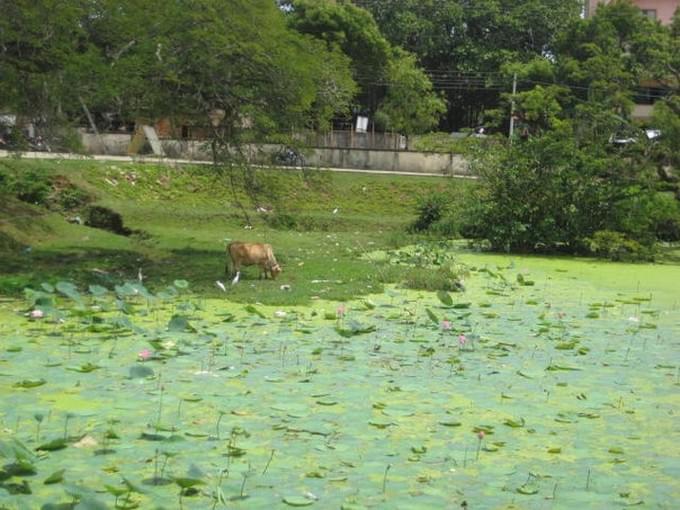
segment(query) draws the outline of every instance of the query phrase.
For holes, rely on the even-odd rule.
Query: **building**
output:
[[[633,119],[645,120],[651,118],[654,103],[667,92],[659,83],[648,80],[641,83],[634,100],[635,104],[632,114]],[[650,18],[658,21],[663,24],[670,24],[675,13],[680,7],[680,0],[632,0],[633,4],[640,8],[643,13]],[[608,4],[615,0],[585,0],[585,17],[592,16],[599,5],[604,4]]]
[[[670,24],[673,15],[680,6],[680,0],[633,0],[633,4],[640,8],[645,15],[651,18],[659,21],[663,24]],[[586,0],[585,5],[585,17],[593,15],[599,4],[609,4],[614,0]]]

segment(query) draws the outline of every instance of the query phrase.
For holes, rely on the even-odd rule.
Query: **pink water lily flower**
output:
[[[459,346],[462,347],[466,345],[467,339],[465,335],[464,334],[460,334],[458,338]]]
[[[148,349],[143,349],[142,351],[138,353],[138,359],[142,361],[146,361],[151,358],[151,357],[153,353]]]
[[[336,311],[336,314],[338,318],[342,318],[344,317],[346,312],[346,308],[344,304],[340,304],[342,305],[339,305]]]
[[[441,323],[441,327],[442,331],[450,331],[452,328],[452,324],[451,322],[447,320],[443,320]]]
[[[38,318],[42,318],[44,317],[44,313],[42,310],[38,309],[35,309],[30,312],[30,317],[35,319]]]

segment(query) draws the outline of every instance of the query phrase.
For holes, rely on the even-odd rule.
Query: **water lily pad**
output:
[[[303,507],[312,505],[314,502],[313,500],[302,496],[284,496],[282,500],[287,505],[295,507]]]
[[[532,484],[524,484],[516,489],[516,490],[519,494],[528,495],[534,495],[538,493],[539,491],[538,487]]]
[[[43,482],[45,485],[61,483],[64,479],[64,474],[66,470],[65,469],[61,469],[57,471],[48,476]]]
[[[41,378],[39,379],[26,379],[18,382],[13,385],[13,387],[20,388],[24,388],[28,389],[38,387],[44,385],[47,381]]]

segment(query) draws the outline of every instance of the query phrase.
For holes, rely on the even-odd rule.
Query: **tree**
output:
[[[389,85],[385,99],[381,103],[376,116],[383,119],[386,126],[390,129],[401,133],[407,136],[426,132],[438,124],[439,119],[446,109],[445,102],[433,92],[431,81],[417,68],[415,56],[406,53],[402,50],[395,49],[394,53],[389,63],[387,73]]]
[[[408,134],[421,132],[435,126],[444,110],[442,100],[433,92],[430,80],[418,66],[416,59],[405,51],[391,45],[385,38],[369,12],[348,2],[317,1],[311,0],[295,0],[289,3],[288,13],[289,25],[302,33],[312,36],[325,43],[330,52],[340,51],[350,60],[354,79],[359,87],[359,93],[355,99],[358,109],[368,114],[372,114],[387,127]]]
[[[51,0],[19,0],[15,1],[1,0],[0,5],[3,15],[0,19],[0,108],[44,123],[59,117],[73,107],[62,94],[70,85],[65,70],[70,60],[87,52],[86,35],[78,23],[85,11],[84,1],[62,2]]]
[[[593,18],[574,21],[557,42],[553,54],[503,66],[503,74],[517,76],[519,93],[502,95],[503,107],[495,112],[498,119],[507,119],[514,102],[514,115],[530,135],[476,154],[473,163],[481,175],[480,186],[467,207],[466,235],[485,240],[496,250],[592,252],[614,257],[648,257],[656,239],[673,240],[680,235],[680,211],[672,199],[657,192],[656,168],[659,160],[667,164],[677,153],[680,111],[673,94],[656,104],[655,121],[663,129],[659,142],[649,142],[630,117],[635,91],[643,78],[664,77],[672,83],[673,55],[667,50],[673,46],[670,30],[649,20],[629,2],[622,1],[600,7]],[[618,146],[611,142],[619,136],[630,140]]]
[[[504,65],[511,62],[527,62],[539,56],[547,56],[553,53],[556,39],[562,30],[579,17],[582,3],[578,0],[482,0],[471,2],[464,0],[394,0],[388,3],[363,0],[357,2],[371,11],[382,31],[391,43],[402,47],[416,55],[419,63],[430,73],[435,90],[445,91],[449,108],[443,126],[448,130],[465,126],[472,126],[481,121],[485,110],[497,107],[500,92],[509,90],[511,82],[501,71]]]
[[[42,0],[9,2],[2,0],[5,15],[0,20],[0,107],[35,118],[48,119],[60,115],[67,119],[76,119],[87,107],[94,112],[117,112],[126,117],[155,119],[164,116],[192,117],[208,124],[207,113],[219,108],[225,112],[223,125],[234,143],[240,135],[254,137],[308,123],[324,124],[338,110],[346,110],[356,89],[351,77],[347,58],[342,53],[329,50],[310,37],[303,36],[287,26],[282,12],[270,0],[178,0],[160,5],[142,0],[76,0],[69,2]]]

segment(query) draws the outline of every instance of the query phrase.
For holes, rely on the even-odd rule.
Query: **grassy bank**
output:
[[[246,188],[242,173],[235,172],[233,186],[229,175],[219,175],[204,166],[171,167],[159,165],[110,163],[87,161],[45,161],[7,160],[0,163],[0,172],[14,182],[13,188],[40,195],[35,189],[42,182],[48,187],[36,205],[18,200],[7,185],[0,209],[0,229],[3,270],[0,279],[0,293],[17,294],[25,287],[67,279],[82,285],[94,283],[109,285],[136,278],[141,268],[147,286],[157,290],[179,278],[192,282],[193,290],[210,295],[220,292],[214,281],[224,279],[224,246],[230,239],[271,242],[285,271],[276,282],[257,282],[256,270],[247,270],[242,284],[229,289],[230,298],[240,301],[255,300],[302,304],[317,296],[338,300],[381,290],[384,282],[396,282],[403,276],[393,267],[381,267],[360,256],[369,251],[413,242],[405,232],[414,215],[418,196],[450,187],[463,194],[469,182],[441,178],[337,173],[322,171],[258,170]],[[126,227],[134,232],[126,237],[66,221],[84,217],[87,205],[101,205],[120,213]],[[280,292],[280,285],[290,285],[290,291]]]

